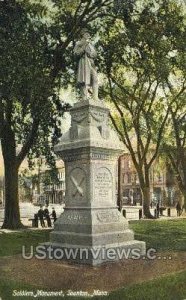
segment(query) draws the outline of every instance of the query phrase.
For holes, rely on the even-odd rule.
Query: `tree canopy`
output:
[[[175,92],[174,98],[167,95],[167,91],[170,87],[170,82],[175,74],[175,69],[183,72],[184,67],[182,62],[183,58],[183,39],[185,34],[184,23],[185,18],[181,4],[174,2],[176,1],[144,1],[143,7],[138,0],[131,2],[127,13],[124,2],[118,4],[120,6],[114,21],[110,18],[106,22],[100,45],[103,57],[103,69],[108,82],[103,89],[103,95],[115,105],[111,116],[112,122],[121,139],[131,155],[134,164],[138,173],[144,201],[144,213],[149,217],[150,192],[149,171],[159,152],[167,125],[168,118],[175,104],[176,98],[184,92],[183,81]]]
[[[73,54],[73,43],[82,29],[95,19],[100,17],[108,11],[111,1],[107,0],[101,1],[49,1],[45,2],[37,1],[21,1],[9,0],[11,1],[0,1],[0,35],[1,39],[0,66],[0,135],[5,167],[5,196],[6,200],[5,209],[5,220],[3,226],[7,228],[16,228],[21,226],[20,219],[18,201],[18,170],[21,163],[26,156],[32,159],[41,155],[45,156],[47,161],[53,166],[55,162],[53,155],[53,146],[57,141],[61,133],[61,118],[63,114],[70,106],[61,102],[59,92],[61,87],[67,86],[70,82],[74,80],[72,68],[74,62],[71,58]]]
[[[60,91],[69,85],[74,86],[76,62],[73,52],[74,45],[82,30],[87,27],[96,38],[99,55],[98,59],[99,71],[104,75],[104,83],[100,90],[100,95],[111,103],[114,108],[111,115],[112,122],[120,137],[130,153],[139,176],[142,190],[144,194],[146,215],[149,216],[149,170],[158,153],[170,121],[178,127],[173,126],[175,147],[179,148],[176,130],[179,126],[179,139],[182,144],[180,149],[185,147],[185,126],[183,122],[185,114],[183,103],[185,88],[185,7],[182,1],[168,0],[128,0],[124,1],[116,0],[52,0],[48,1],[14,0],[0,1],[0,132],[5,169],[5,194],[6,200],[4,228],[16,228],[21,227],[18,202],[18,168],[25,157],[32,159],[42,156],[46,157],[47,162],[54,166],[53,147],[60,137],[62,117],[69,108],[68,103],[62,103],[60,96]],[[131,136],[135,138],[137,142],[135,148],[131,140]]]

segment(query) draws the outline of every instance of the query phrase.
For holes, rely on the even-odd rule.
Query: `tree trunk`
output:
[[[18,199],[18,168],[14,160],[10,158],[10,160],[6,159],[4,164],[5,166],[5,209],[4,222],[2,228],[11,229],[16,229],[23,228],[23,226],[20,220],[19,202]]]
[[[184,207],[186,213],[186,192],[185,190],[184,197]]]
[[[183,179],[180,173],[179,177],[178,179],[178,175],[176,178],[179,189],[183,197],[184,207],[186,210],[186,181],[184,177]]]
[[[155,217],[151,215],[150,210],[150,187],[142,187],[141,189],[142,193],[143,203],[143,213],[145,217],[150,219],[154,219]]]
[[[178,187],[183,196],[184,202],[184,207],[186,210],[186,161],[185,155],[182,151],[178,153],[175,157],[169,150],[168,155],[172,168],[174,171],[176,175],[175,178],[177,182]],[[180,161],[180,165],[177,158],[177,157],[178,156]]]
[[[181,189],[180,187],[180,191],[181,193],[183,198],[181,200],[183,201],[179,201],[182,203],[180,204],[184,206],[183,207],[185,210],[186,212],[186,192],[185,188],[183,189],[184,188]]]
[[[149,219],[153,219],[156,218],[152,216],[150,212],[150,186],[149,173],[149,169],[147,168],[145,168],[145,172],[143,174],[143,172],[142,168],[137,170],[138,172],[138,174],[140,185],[142,196],[143,215],[143,216]]]
[[[4,160],[5,178],[5,205],[4,220],[2,228],[11,229],[16,229],[23,228],[20,218],[19,204],[18,197],[18,175],[19,165],[17,162],[16,152],[15,135],[11,128],[10,124],[8,122],[5,127],[3,136],[1,140],[2,150]]]

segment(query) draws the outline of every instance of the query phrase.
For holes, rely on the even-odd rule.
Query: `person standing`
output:
[[[52,210],[52,214],[51,215],[54,221],[54,224],[57,219],[56,211],[55,210],[53,206]]]
[[[44,217],[46,218],[47,222],[47,226],[49,227],[53,226],[51,224],[50,214],[49,213],[48,206],[46,206],[44,210]]]
[[[40,221],[41,226],[44,227],[45,227],[44,216],[44,212],[41,204],[39,211],[38,209],[38,214],[37,214]]]
[[[158,200],[156,207],[156,217],[159,218],[160,210],[160,205]]]
[[[38,214],[34,214],[34,227],[38,228]]]
[[[177,212],[177,216],[178,218],[181,214],[181,206],[179,201],[178,200],[176,207]]]

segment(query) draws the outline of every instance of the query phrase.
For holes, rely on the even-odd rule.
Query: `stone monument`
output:
[[[109,126],[109,109],[105,106],[104,101],[98,100],[98,92],[97,73],[93,62],[96,52],[89,40],[89,35],[86,33],[80,42],[78,42],[75,48],[75,53],[80,56],[79,60],[78,79],[81,90],[81,101],[77,102],[70,111],[71,117],[71,126],[68,132],[63,135],[59,144],[55,146],[55,153],[62,158],[65,163],[66,183],[65,206],[64,211],[56,222],[49,243],[45,243],[46,247],[50,247],[63,250],[64,258],[75,262],[93,265],[97,265],[110,260],[117,260],[121,257],[119,253],[123,250],[130,251],[138,249],[139,255],[145,255],[145,242],[134,240],[134,232],[128,228],[128,222],[118,210],[116,197],[117,189],[116,183],[117,175],[117,163],[119,155],[123,153],[123,147],[116,134]],[[68,250],[75,253],[74,257],[69,257]],[[89,93],[91,87],[93,91],[90,96]]]

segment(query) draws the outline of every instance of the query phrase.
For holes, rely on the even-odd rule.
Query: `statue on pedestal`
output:
[[[94,58],[98,55],[93,45],[90,41],[90,36],[88,32],[87,31],[83,31],[82,33],[81,40],[77,42],[75,47],[74,52],[79,58],[78,68],[77,81],[80,87],[80,89],[82,100],[87,100],[89,92],[90,92],[90,88],[92,88],[92,92],[93,98],[96,102],[98,99],[98,77],[96,69],[94,62]]]
[[[104,102],[99,101],[98,96],[98,78],[94,60],[96,56],[96,51],[90,41],[90,35],[86,32],[84,32],[80,41],[78,41],[75,47],[75,54],[79,57],[78,76],[78,81],[81,91],[82,100],[89,100],[85,101],[76,102],[70,110],[71,118],[71,127],[62,137],[59,144],[55,145],[54,149],[55,153],[61,157],[65,164],[66,191],[65,192],[65,204],[64,211],[54,225],[54,229],[51,233],[49,242],[43,244],[48,254],[52,255],[52,258],[56,258],[56,253],[63,253],[62,257],[68,261],[95,266],[106,262],[119,260],[119,259],[128,257],[132,258],[146,253],[146,247],[145,242],[134,240],[134,235],[133,231],[129,229],[128,222],[118,210],[116,195],[118,157],[123,154],[123,146],[115,132],[108,124],[109,116],[109,111]],[[114,255],[110,256],[109,253],[110,249],[114,251]],[[88,99],[89,93],[93,94],[93,99]]]

